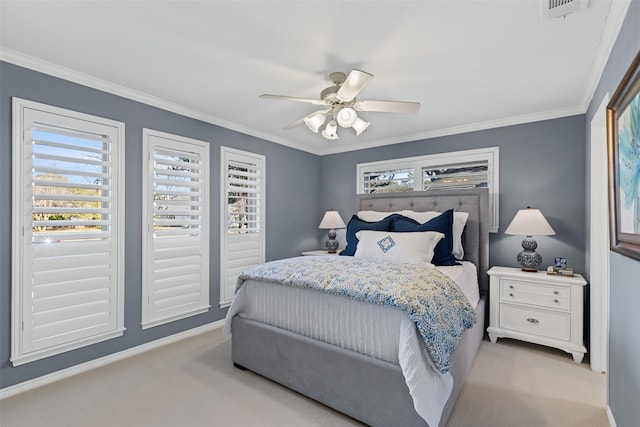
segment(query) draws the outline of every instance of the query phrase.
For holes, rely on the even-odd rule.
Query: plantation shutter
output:
[[[143,251],[143,289],[142,326],[146,328],[205,312],[209,309],[209,193],[208,189],[209,173],[209,143],[144,129],[144,139],[147,167],[144,182],[145,207],[143,211],[146,235]]]
[[[489,231],[494,233],[498,231],[499,225],[499,147],[487,147],[487,148],[435,154],[357,164],[356,168],[357,178],[357,194],[365,194],[377,192],[391,192],[445,190],[476,188],[488,188],[490,217]]]
[[[122,212],[120,172],[124,165],[120,155],[124,124],[13,98],[18,121],[14,134],[15,177],[14,188],[14,262],[13,287],[14,296],[12,362],[17,365],[99,341],[121,335],[123,330]]]
[[[248,267],[264,262],[264,220],[265,180],[264,176],[265,162],[264,156],[222,147],[221,166],[222,175],[221,232],[221,280],[220,301],[221,307],[230,304],[234,297],[237,279],[240,273]]]
[[[383,192],[393,192],[414,191],[414,168],[391,169],[368,171],[363,173],[362,180],[363,190],[364,194]]]
[[[480,162],[458,165],[448,165],[445,167],[422,167],[422,184],[423,190],[450,189],[466,189],[471,188],[488,187],[489,178],[488,169],[488,162]]]

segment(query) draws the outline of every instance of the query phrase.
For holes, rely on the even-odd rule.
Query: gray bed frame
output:
[[[427,426],[426,422],[415,412],[412,399],[399,366],[259,322],[236,316],[232,319],[232,359],[236,367],[253,371],[371,426]],[[435,190],[423,192],[366,194],[356,196],[356,211],[369,210],[393,212],[408,209],[416,211],[443,211],[452,208],[456,211],[470,212],[463,237],[465,254],[464,259],[474,262],[478,268],[478,276],[481,298],[476,310],[480,319],[473,328],[464,332],[462,341],[452,356],[451,372],[454,382],[453,391],[445,406],[439,426],[445,426],[484,336],[487,315],[486,304],[488,288],[488,192],[486,188],[465,190]]]

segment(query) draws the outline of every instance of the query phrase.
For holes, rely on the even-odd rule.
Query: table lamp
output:
[[[523,271],[535,272],[542,262],[542,256],[536,252],[537,243],[532,235],[555,235],[555,232],[542,214],[540,210],[527,207],[528,208],[519,210],[505,231],[505,234],[526,236],[522,242],[523,251],[517,255],[517,261],[521,266]]]
[[[325,213],[319,226],[320,229],[329,229],[328,236],[328,240],[325,245],[329,253],[336,253],[339,245],[339,243],[336,239],[336,234],[335,229],[347,228],[344,222],[337,211],[333,210],[330,210]]]

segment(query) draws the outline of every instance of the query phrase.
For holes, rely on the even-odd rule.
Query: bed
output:
[[[478,320],[473,327],[464,331],[461,340],[451,355],[448,371],[451,383],[446,394],[439,392],[433,395],[433,400],[441,400],[439,416],[428,423],[416,408],[414,385],[408,382],[405,364],[381,355],[352,349],[345,345],[311,337],[306,333],[298,333],[295,328],[287,328],[266,318],[249,318],[242,315],[242,307],[230,307],[225,327],[232,335],[232,359],[235,366],[255,372],[369,425],[380,426],[444,426],[450,414],[483,338],[486,325],[486,297],[488,289],[488,195],[487,189],[470,189],[399,193],[378,193],[356,196],[356,211],[396,212],[410,210],[417,212],[454,210],[468,213],[463,240],[465,262],[474,265],[477,276],[478,296],[475,312]],[[340,303],[335,295],[329,295],[325,304],[333,308],[333,313],[348,313],[347,309],[335,309]],[[260,289],[263,293],[273,284],[257,283],[245,289]],[[384,307],[376,307],[373,316],[380,316],[381,310],[392,311]],[[314,291],[297,289],[299,293],[309,293]],[[316,325],[323,325],[325,321],[319,320]],[[316,301],[310,306],[322,305]],[[286,300],[298,298],[286,296]]]

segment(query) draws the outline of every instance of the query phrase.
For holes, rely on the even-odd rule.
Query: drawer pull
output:
[[[553,292],[555,296],[556,295],[559,295],[559,290],[558,292],[557,290]]]
[[[526,318],[527,322],[529,322],[533,324],[538,324],[539,322],[540,321],[534,318]]]
[[[559,303],[559,301],[560,300],[556,299],[555,298],[554,303]]]
[[[509,286],[510,289],[514,289],[514,286],[512,285]]]
[[[514,297],[514,294],[512,293],[509,294],[510,297]]]

